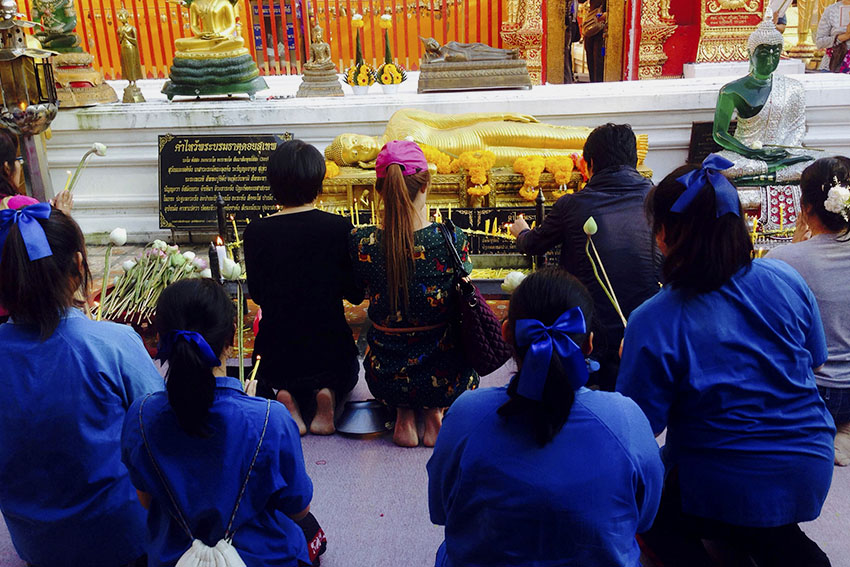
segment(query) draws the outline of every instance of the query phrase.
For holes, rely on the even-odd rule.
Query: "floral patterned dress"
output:
[[[367,333],[368,348],[364,361],[366,381],[373,396],[391,407],[422,408],[447,407],[463,392],[478,387],[479,377],[466,363],[450,324],[456,299],[452,284],[454,275],[445,244],[437,225],[431,225],[414,232],[414,268],[409,277],[409,305],[406,312],[391,313],[387,293],[386,261],[381,242],[382,231],[375,227],[362,227],[352,231],[351,248],[356,280],[367,292],[370,303],[368,314],[372,323],[384,328],[405,329],[424,327],[429,330],[394,331],[390,332],[372,326]],[[456,245],[467,270],[471,270],[466,236],[457,228]]]

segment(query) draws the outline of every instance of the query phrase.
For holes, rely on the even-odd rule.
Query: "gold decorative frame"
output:
[[[696,58],[697,63],[708,62],[744,61],[749,58],[746,41],[761,19],[765,4],[770,0],[701,0],[701,35]],[[750,20],[746,24],[743,20]]]
[[[670,0],[644,0],[641,5],[641,37],[638,58],[638,79],[657,79],[662,77],[662,69],[668,58],[664,50],[664,45],[676,30],[678,26],[674,23],[674,18],[669,14]]]
[[[518,48],[520,52],[520,57],[526,60],[529,74],[533,85],[542,85],[542,56],[544,36],[542,12],[542,0],[508,0],[507,5],[508,20],[501,24],[501,35],[505,48]]]

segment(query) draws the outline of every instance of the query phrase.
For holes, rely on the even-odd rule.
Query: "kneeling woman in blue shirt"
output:
[[[830,561],[796,524],[817,518],[829,489],[832,473],[834,424],[817,390],[813,371],[827,360],[827,347],[816,300],[801,276],[785,263],[774,260],[751,260],[752,246],[735,187],[719,172],[733,164],[719,156],[709,156],[702,167],[684,166],[665,178],[647,197],[647,208],[659,248],[665,254],[663,290],[632,313],[626,332],[617,390],[634,399],[646,414],[656,435],[668,428],[663,455],[668,471],[663,500],[655,524],[643,539],[667,567],[712,565],[700,539],[718,540],[753,559],[758,566],[827,566]]]
[[[168,361],[167,390],[136,401],[128,412],[122,436],[122,454],[142,503],[149,505],[148,528],[151,542],[148,550],[149,566],[173,566],[196,539],[213,548],[220,539],[229,539],[247,566],[294,566],[311,563],[304,534],[296,522],[308,515],[313,486],[305,470],[298,429],[283,404],[245,395],[238,380],[225,375],[226,356],[235,334],[235,307],[221,286],[209,279],[182,280],[165,289],[158,303],[156,323],[160,338],[160,357]]]
[[[437,553],[437,567],[485,565],[516,566],[572,565],[638,567],[640,552],[634,536],[651,525],[660,499],[663,465],[647,419],[632,401],[616,393],[592,391],[583,387],[589,377],[585,357],[591,351],[591,337],[585,323],[592,317],[593,302],[586,288],[565,271],[553,267],[531,274],[513,293],[503,333],[515,347],[520,370],[507,387],[482,389],[463,393],[448,411],[428,466],[431,521],[445,526],[445,540]]]

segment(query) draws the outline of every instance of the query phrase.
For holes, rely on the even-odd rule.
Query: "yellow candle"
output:
[[[255,363],[250,376],[248,380],[253,380],[257,377],[256,376],[261,360],[261,355],[257,355]]]
[[[441,212],[440,214],[439,206],[436,210],[434,219],[436,223],[441,223],[443,222]]]
[[[780,231],[784,230],[784,208],[785,208],[783,203],[779,203],[780,224]]]
[[[359,222],[359,209],[357,200],[355,198],[354,202],[353,215],[353,224],[358,226]]]
[[[497,235],[499,230],[498,223],[498,219],[494,218],[493,220],[492,229],[492,233],[493,235]]]
[[[238,245],[237,246],[241,244],[239,237],[237,226],[234,215],[231,215],[230,219],[232,223],[234,235],[234,240],[235,240],[234,244]]]
[[[375,204],[374,200],[370,199],[370,210],[371,208],[370,217],[370,224],[374,225],[375,223]]]
[[[69,188],[73,173],[69,170],[67,172],[67,178],[66,183],[63,190],[67,191]]]
[[[752,238],[753,242],[755,242],[757,235],[758,221],[758,217],[754,217],[753,219]]]
[[[530,228],[532,230],[535,228],[536,224],[536,220],[532,221]]]
[[[451,216],[452,210],[451,203],[449,203],[448,206],[448,211],[447,216],[448,220],[451,220]]]
[[[485,222],[484,228],[484,232],[485,234],[489,234],[490,230],[490,219],[486,219]]]

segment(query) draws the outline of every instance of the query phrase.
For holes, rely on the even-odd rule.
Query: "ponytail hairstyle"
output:
[[[168,340],[166,386],[169,403],[174,412],[181,427],[187,434],[198,437],[208,437],[207,418],[214,399],[215,381],[210,362],[199,345],[182,337],[175,337],[176,331],[198,332],[206,342],[215,357],[220,357],[225,348],[232,344],[235,332],[236,316],[235,306],[220,284],[208,278],[180,280],[168,286],[162,293],[157,303],[156,327],[160,337],[162,347]]]
[[[79,297],[87,297],[91,276],[87,261],[85,241],[79,226],[71,217],[56,209],[50,209],[46,217],[34,219],[42,228],[52,254],[35,260],[30,260],[27,243],[17,222],[9,227],[0,252],[0,302],[9,312],[16,324],[31,326],[38,329],[42,341],[53,334],[67,309],[85,305]],[[47,208],[45,203],[36,206]]]
[[[427,163],[421,149],[414,142],[400,141],[391,141],[378,154],[376,170],[377,175],[376,190],[383,204],[382,213],[382,244],[387,266],[387,290],[391,313],[399,312],[399,303],[407,310],[409,304],[408,285],[410,273],[414,267],[414,217],[415,213],[413,202],[419,192],[425,190],[431,182]]]
[[[838,233],[839,239],[844,240],[850,233],[850,223],[842,214],[828,210],[825,204],[831,189],[837,185],[850,187],[850,158],[842,156],[817,159],[803,171],[801,178],[801,202],[804,207],[811,210],[818,218],[825,228],[831,232]]]
[[[586,323],[593,319],[593,300],[586,288],[572,275],[559,267],[548,267],[530,274],[512,293],[508,314],[506,333],[509,342],[514,347],[515,359],[520,370],[530,347],[517,345],[516,334],[517,320],[534,319],[547,326],[551,326],[565,313],[577,307],[581,310]],[[564,367],[559,356],[553,355],[550,361],[540,401],[527,398],[518,394],[519,372],[508,386],[509,401],[499,408],[498,414],[505,418],[520,414],[527,414],[531,422],[535,439],[541,447],[549,443],[562,428],[568,419],[575,397],[573,379]],[[583,349],[590,335],[587,331],[583,333],[572,333],[568,335],[575,344]]]
[[[19,189],[13,182],[11,178],[11,173],[14,169],[16,164],[18,149],[18,142],[16,137],[8,130],[4,128],[0,128],[0,199],[19,194]]]

